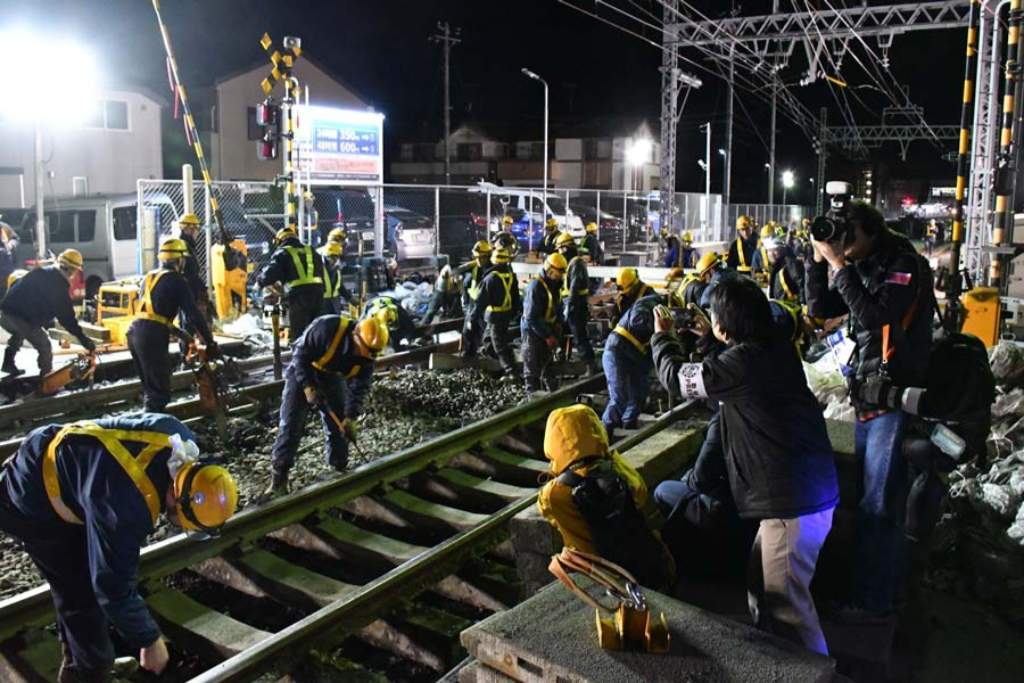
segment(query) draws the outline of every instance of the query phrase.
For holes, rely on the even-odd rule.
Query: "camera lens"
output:
[[[832,241],[838,236],[838,226],[835,221],[825,215],[816,217],[812,223],[810,230],[811,234],[816,241]]]

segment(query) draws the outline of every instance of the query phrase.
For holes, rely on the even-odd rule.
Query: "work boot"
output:
[[[5,373],[12,376],[18,376],[24,373],[16,366],[15,361],[16,351],[12,352],[12,349],[9,348],[5,350],[2,366],[0,366],[0,370]]]
[[[266,501],[288,493],[289,491],[288,473],[279,473],[275,471],[272,475],[271,481],[268,486],[261,495],[261,500]]]
[[[622,428],[626,430],[634,430],[638,429],[638,421],[636,420],[629,421],[623,422]]]

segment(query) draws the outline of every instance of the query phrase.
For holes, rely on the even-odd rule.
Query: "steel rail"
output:
[[[192,679],[190,683],[224,683],[249,680],[267,671],[265,665],[272,657],[280,664],[282,656],[297,656],[292,650],[297,647],[307,651],[323,641],[337,641],[339,634],[352,631],[379,618],[389,605],[397,600],[410,598],[409,591],[420,585],[424,591],[432,580],[438,580],[451,571],[449,567],[453,560],[474,552],[496,536],[515,515],[535,504],[538,494],[531,494],[504,507],[473,528],[459,533],[413,558],[367,584],[345,598],[322,608]],[[691,400],[677,406],[638,432],[613,444],[613,448],[624,452],[674,423],[698,403]]]
[[[223,553],[232,547],[259,539],[270,532],[300,521],[321,510],[332,508],[424,469],[433,463],[442,463],[477,444],[502,436],[518,426],[534,422],[545,417],[554,408],[573,403],[578,395],[603,384],[604,376],[597,374],[563,388],[539,399],[519,405],[496,415],[366,464],[336,479],[324,482],[273,500],[264,505],[244,510],[224,525],[219,536],[204,540],[182,534],[145,547],[141,552],[139,574],[144,585]],[[27,627],[49,623],[53,617],[48,585],[44,585],[0,602],[0,640],[7,639]],[[264,386],[282,388],[284,382],[272,382]]]

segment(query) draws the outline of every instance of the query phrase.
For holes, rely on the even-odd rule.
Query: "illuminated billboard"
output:
[[[298,167],[304,179],[308,176],[313,183],[379,184],[383,182],[383,114],[371,112],[319,106],[297,106],[298,125],[296,136],[298,155]]]

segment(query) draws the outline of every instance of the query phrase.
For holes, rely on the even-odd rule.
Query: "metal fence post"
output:
[[[533,202],[534,198],[533,191],[531,188],[528,195],[528,204],[526,213],[528,218],[528,251],[533,252],[533,237],[534,233],[533,224]]]
[[[383,256],[384,245],[385,241],[385,231],[383,205],[383,185],[376,187],[376,204],[374,212],[375,234],[374,255],[379,258]]]
[[[622,252],[626,252],[627,235],[630,223],[628,213],[628,193],[623,189],[623,216],[625,229],[623,230],[622,245]]]
[[[597,225],[597,238],[600,243],[601,237],[601,233],[603,221],[601,219],[601,191],[597,189],[596,193],[595,216],[595,221]]]
[[[206,281],[208,290],[208,294],[212,297],[213,293],[212,266],[212,231],[210,219],[211,215],[210,187],[204,183],[204,224],[206,259]]]
[[[484,237],[488,242],[490,238],[489,233],[492,221],[491,204],[491,191],[488,189],[486,193],[486,224]]]
[[[136,271],[141,274],[142,272],[142,253],[143,245],[142,232],[144,224],[143,211],[143,198],[142,179],[137,179],[137,204],[136,211],[137,255],[137,264]]]
[[[434,204],[435,218],[434,222],[435,234],[435,255],[440,257],[440,243],[441,239],[440,222],[440,187],[435,185],[434,192]]]

